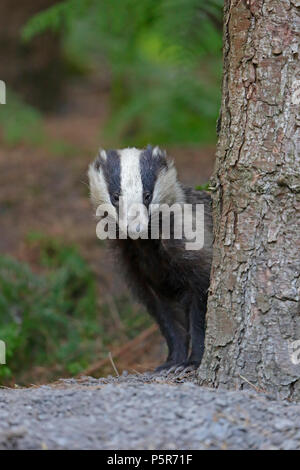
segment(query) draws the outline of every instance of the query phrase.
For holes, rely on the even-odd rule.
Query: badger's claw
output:
[[[177,366],[174,372],[175,375],[176,373],[176,375],[183,371],[185,367],[184,364],[181,364]]]
[[[181,363],[176,363],[169,361],[166,362],[160,366],[159,366],[155,369],[155,373],[165,377],[171,375],[179,376],[177,377],[180,378],[184,377],[187,374],[197,369],[199,365],[199,362],[187,360]]]
[[[183,378],[184,377],[189,373],[195,371],[197,368],[198,367],[194,365],[190,365],[183,369],[181,373],[179,374],[179,378]]]
[[[154,372],[157,374],[164,375],[168,375],[170,370],[177,366],[177,365],[173,363],[175,362],[169,361],[166,362],[156,368]]]
[[[192,361],[187,360],[180,364],[172,368],[172,372],[180,378],[184,377],[186,374],[194,371],[198,368],[199,364],[198,362]]]
[[[167,370],[166,375],[169,375],[175,373],[176,368],[177,370],[178,364],[175,364]]]

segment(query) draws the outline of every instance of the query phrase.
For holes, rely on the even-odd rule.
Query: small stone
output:
[[[295,450],[299,449],[299,442],[298,442],[294,440],[288,439],[290,440],[285,440],[282,445],[282,449],[287,450]]]
[[[279,419],[274,422],[274,426],[277,430],[281,431],[285,431],[293,427],[293,425],[289,420],[285,419]]]

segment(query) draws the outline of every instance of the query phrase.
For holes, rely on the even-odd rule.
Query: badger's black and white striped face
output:
[[[128,148],[120,150],[101,150],[97,158],[94,163],[90,165],[88,174],[90,185],[91,197],[94,204],[97,208],[101,204],[109,204],[114,208],[112,211],[117,221],[118,213],[118,209],[120,198],[125,202],[129,211],[132,205],[141,204],[148,208],[151,203],[156,204],[167,204],[171,205],[176,202],[183,202],[183,193],[177,179],[177,175],[176,170],[172,162],[167,159],[166,154],[157,147],[153,148],[149,146],[142,150],[134,148]],[[147,221],[144,218],[141,230],[146,230]]]

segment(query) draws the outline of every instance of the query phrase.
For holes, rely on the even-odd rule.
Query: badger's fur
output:
[[[200,364],[204,351],[205,317],[212,253],[212,231],[211,200],[209,194],[203,191],[196,191],[181,184],[178,180],[174,165],[158,147],[153,148],[149,146],[143,150],[132,148],[117,150],[101,151],[94,163],[90,165],[88,174],[90,185],[91,198],[95,207],[102,203],[110,204],[117,215],[119,195],[125,197],[128,203],[144,203],[148,208],[152,204],[204,204],[205,230],[204,247],[197,251],[187,251],[184,239],[145,239],[117,239],[112,242],[121,256],[122,262],[125,268],[126,276],[136,296],[145,306],[158,323],[167,343],[169,352],[166,362],[157,369],[179,370],[186,368],[195,368]],[[148,230],[149,226],[141,229]]]

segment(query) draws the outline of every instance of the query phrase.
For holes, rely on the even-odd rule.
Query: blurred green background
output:
[[[47,0],[1,0],[0,12],[1,78],[7,85],[7,105],[0,105],[0,219],[1,223],[0,290],[0,339],[7,342],[7,364],[0,367],[0,384],[25,384],[50,380],[63,375],[80,373],[98,360],[105,359],[109,351],[133,344],[117,363],[120,370],[127,366],[131,370],[142,370],[155,364],[164,353],[158,333],[149,334],[151,345],[150,351],[142,334],[151,327],[151,321],[142,309],[132,301],[121,281],[116,280],[105,247],[96,239],[86,183],[86,167],[100,144],[105,147],[144,146],[149,143],[162,145],[174,156],[185,181],[193,185],[206,183],[210,175],[214,159],[215,131],[220,102],[222,39],[222,0],[69,0],[60,2]],[[97,373],[111,371],[111,364],[106,364]],[[141,335],[141,342],[133,340]]]

